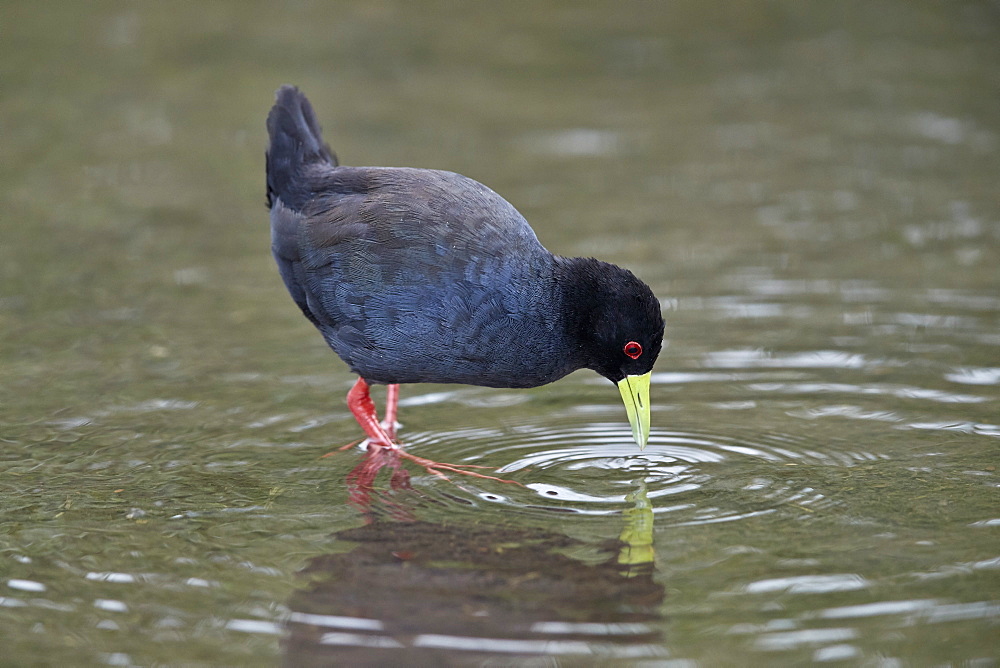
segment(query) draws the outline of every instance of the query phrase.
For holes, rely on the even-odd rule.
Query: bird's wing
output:
[[[543,278],[552,256],[542,247],[528,224],[506,200],[477,182],[452,173],[399,168],[336,168],[317,175],[309,189],[316,193],[298,217],[290,276],[305,305],[303,311],[317,322],[329,344],[357,371],[374,380],[402,379],[424,377],[433,369],[441,369],[441,376],[465,381],[488,347],[504,347],[518,331],[525,331],[524,316],[549,286]],[[468,372],[456,369],[466,363]]]
[[[356,288],[363,291],[372,279],[371,289],[415,282],[450,280],[468,273],[469,266],[502,264],[505,258],[520,255],[529,263],[533,254],[548,255],[523,217],[506,200],[478,182],[450,172],[401,168],[358,168],[340,167],[316,172],[312,188],[316,195],[303,209],[304,218],[297,242],[308,270],[318,270],[338,258]]]

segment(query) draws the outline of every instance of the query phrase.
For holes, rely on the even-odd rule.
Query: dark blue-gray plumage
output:
[[[645,379],[645,394],[633,389],[634,409],[646,415],[644,428],[632,427],[642,446],[648,434],[648,374],[660,350],[664,326],[658,302],[648,287],[629,271],[594,259],[557,257],[544,248],[525,219],[507,201],[482,184],[455,173],[425,169],[341,166],[323,140],[311,105],[295,87],[281,87],[268,119],[267,202],[271,212],[272,249],[285,285],[304,314],[320,331],[329,345],[364,381],[391,384],[424,382],[469,384],[496,387],[531,387],[551,382],[579,368],[592,368],[616,383]]]

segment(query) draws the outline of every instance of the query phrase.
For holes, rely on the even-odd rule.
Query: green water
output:
[[[336,665],[340,664],[527,665],[996,665],[1000,658],[1000,200],[1000,11],[996,3],[903,1],[840,3],[789,1],[714,3],[20,3],[0,3],[0,631],[4,665]],[[342,398],[354,379],[289,300],[271,260],[263,187],[264,117],[281,83],[296,83],[311,97],[332,146],[345,164],[407,165],[455,170],[488,184],[518,207],[554,253],[598,256],[634,269],[664,301],[668,341],[653,376],[653,434],[644,453],[634,448],[616,388],[588,371],[528,392],[449,386],[404,386],[401,437],[414,452],[435,459],[492,466],[525,487],[470,480],[443,481],[414,470],[411,491],[375,490],[367,513],[348,503],[347,474],[363,456],[356,450],[322,456],[360,436]]]

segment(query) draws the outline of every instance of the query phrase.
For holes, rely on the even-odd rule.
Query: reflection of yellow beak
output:
[[[650,430],[650,415],[649,392],[651,372],[645,374],[627,376],[617,384],[621,393],[631,427],[633,436],[640,449],[644,449],[648,441]]]
[[[638,489],[626,495],[625,500],[635,506],[623,509],[625,524],[619,538],[622,544],[618,557],[618,562],[623,568],[621,574],[626,577],[634,577],[651,572],[655,564],[655,556],[653,542],[654,513],[652,505],[648,498],[645,484],[643,478],[638,479]]]

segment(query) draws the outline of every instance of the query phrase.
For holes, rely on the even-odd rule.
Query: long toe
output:
[[[492,467],[466,464],[455,464],[439,462],[411,454],[402,449],[398,449],[398,455],[412,461],[421,466],[429,473],[446,480],[451,480],[445,472],[469,476],[482,479],[486,479],[508,484],[524,486],[519,482],[477,472],[470,469],[496,470]]]

